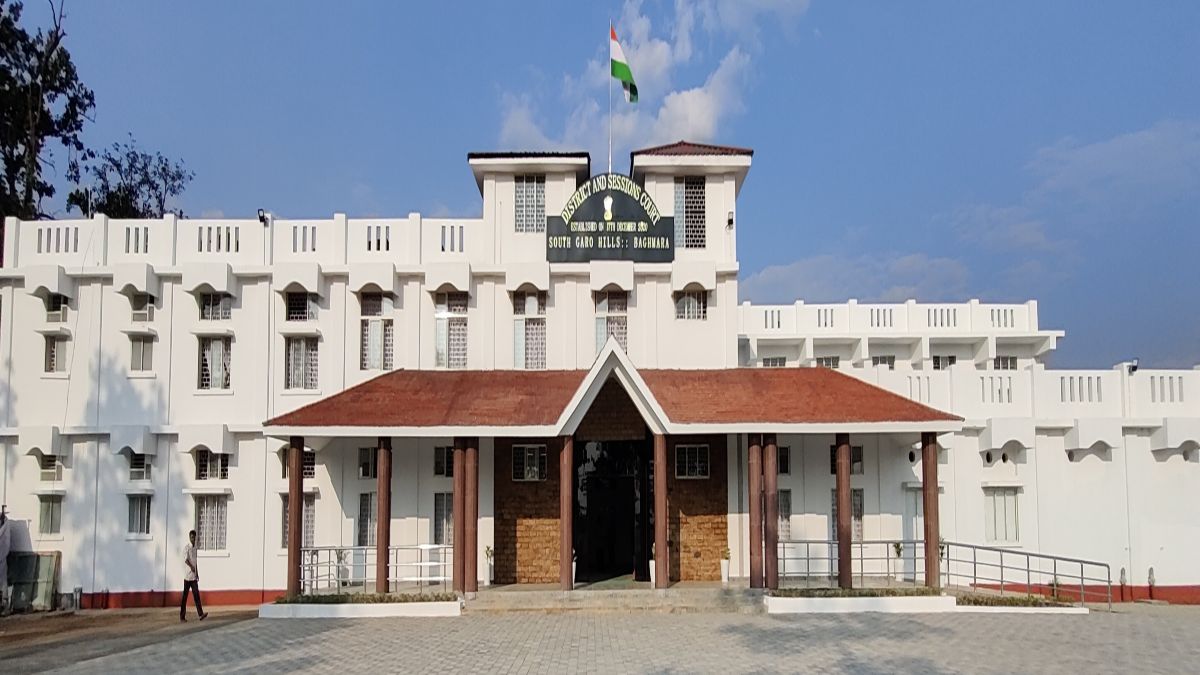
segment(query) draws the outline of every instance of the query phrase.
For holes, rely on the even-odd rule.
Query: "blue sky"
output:
[[[180,203],[188,215],[251,216],[259,206],[290,217],[408,214],[478,216],[480,200],[464,158],[472,150],[562,147],[590,149],[596,172],[606,164],[607,22],[614,18],[643,99],[634,108],[616,100],[614,169],[626,171],[630,147],[685,138],[754,147],[754,164],[738,205],[743,295],[756,301],[929,300],[1040,301],[1042,326],[1067,330],[1054,365],[1104,367],[1136,355],[1148,366],[1192,366],[1200,356],[1200,2],[860,2],[759,0],[682,2],[368,3],[268,2],[166,3],[143,0],[68,0],[68,45],[98,101],[88,140],[98,146],[134,133],[142,145],[185,159],[198,176]],[[45,19],[41,2],[26,7],[29,21]]]

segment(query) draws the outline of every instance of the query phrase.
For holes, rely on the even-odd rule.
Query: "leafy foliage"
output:
[[[116,143],[99,153],[83,171],[92,181],[91,186],[74,188],[66,203],[87,215],[102,213],[113,218],[157,218],[168,212],[167,205],[168,200],[181,194],[195,175],[180,161],[171,160],[157,152],[153,154],[140,150],[131,133],[128,142]]]
[[[368,593],[300,595],[292,597],[283,596],[275,600],[276,604],[370,604],[393,603],[438,602],[458,601],[455,593],[440,592],[438,593],[401,594]]]
[[[836,588],[787,588],[779,589],[769,592],[773,597],[821,598],[849,598],[872,597],[910,597],[939,595],[940,591],[922,586],[914,586],[910,587],[890,587],[846,589]]]

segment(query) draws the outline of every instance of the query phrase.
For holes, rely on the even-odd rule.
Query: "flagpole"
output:
[[[612,173],[612,124],[611,85],[612,79],[611,72],[607,79],[608,83],[608,173]],[[612,24],[610,19],[610,35],[612,30]],[[611,58],[610,60],[610,72],[611,70]]]

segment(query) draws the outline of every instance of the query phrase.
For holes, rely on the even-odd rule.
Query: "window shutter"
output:
[[[603,347],[607,337],[607,318],[603,316],[600,316],[596,318],[595,328],[596,346],[597,355]]]
[[[382,368],[383,336],[383,322],[379,320],[370,320],[368,326],[368,367],[373,369]]]
[[[514,319],[514,336],[513,340],[514,348],[514,368],[522,369],[526,367],[525,350],[525,320],[521,318]]]

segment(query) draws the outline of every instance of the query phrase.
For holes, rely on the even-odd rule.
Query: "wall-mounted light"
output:
[[[1131,375],[1137,372],[1139,365],[1139,359],[1134,357],[1128,366],[1128,373]]]
[[[267,227],[268,222],[267,219],[268,214],[261,208],[257,210],[257,216],[260,223]]]
[[[727,228],[732,229],[734,225],[734,211],[729,211],[727,215]]]

